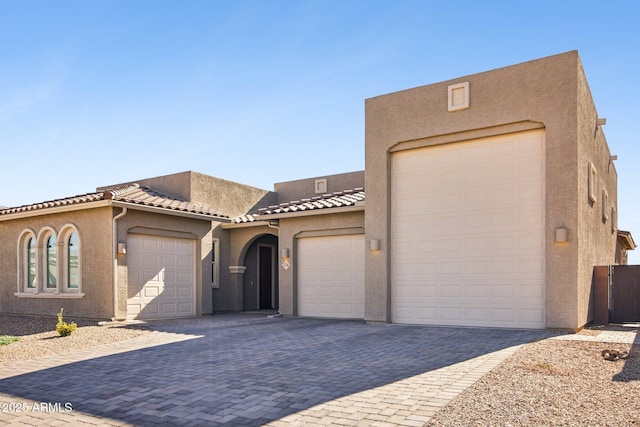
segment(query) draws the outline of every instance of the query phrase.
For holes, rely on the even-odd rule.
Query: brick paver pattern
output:
[[[421,426],[439,409],[489,371],[526,342],[551,336],[543,331],[385,325],[366,325],[361,321],[291,318],[272,318],[262,315],[234,314],[147,323],[154,333],[130,340],[75,353],[63,354],[0,366],[0,411],[0,425],[85,426],[305,426],[310,425]]]

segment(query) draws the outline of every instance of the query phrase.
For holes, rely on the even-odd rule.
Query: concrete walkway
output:
[[[354,321],[282,318],[238,314],[149,323],[154,332],[145,336],[72,354],[62,354],[0,367],[0,425],[147,426],[305,426],[310,425],[421,426],[439,409],[510,355],[521,345],[532,340],[550,337],[550,333],[539,331],[370,325]]]

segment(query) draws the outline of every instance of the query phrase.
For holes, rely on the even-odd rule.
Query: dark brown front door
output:
[[[273,248],[270,246],[259,246],[258,265],[259,273],[258,271],[259,291],[259,309],[273,309],[272,294],[273,259]]]

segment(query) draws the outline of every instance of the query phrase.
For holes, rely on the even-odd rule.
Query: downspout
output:
[[[118,293],[118,286],[117,251],[117,220],[125,216],[128,211],[128,207],[123,207],[122,212],[115,216],[112,221],[112,238],[113,246],[112,250],[113,256],[113,301],[114,315],[112,320],[125,320],[117,318],[118,306],[118,301],[117,297]]]

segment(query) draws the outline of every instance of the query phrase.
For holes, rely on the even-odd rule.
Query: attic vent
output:
[[[460,83],[448,86],[448,111],[454,111],[469,108],[469,82]]]
[[[315,180],[315,193],[318,194],[323,194],[327,193],[327,180],[326,178],[324,179],[319,179]]]

